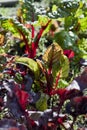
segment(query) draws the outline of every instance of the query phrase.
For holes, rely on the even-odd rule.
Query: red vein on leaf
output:
[[[59,72],[56,78],[56,81],[54,85],[54,88],[58,88],[57,87],[60,77],[60,72]]]

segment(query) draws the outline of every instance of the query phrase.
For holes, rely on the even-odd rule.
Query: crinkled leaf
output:
[[[25,57],[21,57],[16,59],[16,63],[19,63],[24,65],[28,67],[34,74],[37,79],[39,75],[39,68],[37,62],[36,62],[32,59]]]
[[[39,60],[37,58],[36,62],[37,60],[37,63],[44,74],[44,68],[43,63]]]
[[[20,73],[16,73],[15,76],[15,78],[16,82],[21,83],[23,80],[23,78]]]
[[[84,17],[80,19],[79,18],[80,28],[82,31],[86,31],[87,27],[87,23],[86,25],[87,21],[87,17]]]
[[[74,46],[77,39],[78,38],[76,34],[75,34],[71,31],[68,32],[68,31],[63,30],[55,34],[54,39],[57,43],[60,43],[58,44],[62,46],[61,47],[65,49],[70,48],[72,48]]]
[[[11,18],[4,18],[4,17],[0,17],[0,20],[1,20],[1,24],[4,29],[8,30],[13,33],[15,36],[19,36],[20,33],[19,30],[21,30],[24,33],[24,35],[26,35],[26,36],[30,36],[30,33],[29,30],[21,23],[18,20],[15,19],[11,19]],[[28,37],[27,37],[28,38]],[[29,40],[29,39],[28,40]]]
[[[69,61],[67,57],[63,55],[62,55],[60,60],[60,64],[62,72],[61,78],[62,77],[67,77],[69,73]]]
[[[72,30],[70,29],[74,30],[77,29],[77,32],[80,28],[80,25],[78,23],[78,18],[72,17],[71,15],[67,17],[65,17],[65,25],[64,23],[65,30]]]
[[[80,51],[79,56],[82,58],[87,59],[87,39],[86,38],[82,38],[79,42],[78,47]]]
[[[0,64],[5,64],[7,61],[6,57],[2,55],[0,55]]]
[[[67,17],[75,13],[77,10],[79,6],[79,4],[77,2],[69,1],[67,2],[67,1],[63,1],[58,3],[57,7],[58,6],[56,10],[53,10],[53,8],[51,7],[52,8],[52,13],[50,8],[50,12],[48,12],[48,16],[52,18],[59,18],[60,16],[62,19],[63,17]],[[56,3],[57,4],[58,1]],[[50,12],[51,12],[51,13]]]

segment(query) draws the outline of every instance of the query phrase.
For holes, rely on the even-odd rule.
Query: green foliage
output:
[[[50,10],[48,12],[48,16],[52,18],[62,18],[67,17],[71,15],[74,15],[78,8],[79,4],[78,3],[74,1],[75,2],[71,1],[62,1],[58,2],[57,0],[57,2],[53,1],[55,2],[51,4],[51,1],[50,4]],[[56,4],[57,7],[56,10],[54,10],[52,5],[54,4]]]
[[[49,108],[52,108],[52,113],[56,108],[56,104],[54,98],[57,102],[57,114],[62,113],[62,106],[65,100],[67,99],[71,100],[69,102],[74,105],[72,102],[73,90],[67,90],[66,88],[70,83],[74,79],[79,75],[80,71],[81,63],[81,59],[87,59],[87,3],[86,5],[87,0],[81,1],[83,0],[71,0],[67,1],[63,0],[51,0],[47,2],[48,7],[43,4],[45,1],[40,3],[36,2],[36,4],[34,0],[20,0],[20,6],[17,17],[13,18],[9,17],[0,16],[0,70],[0,74],[1,81],[3,78],[2,84],[6,85],[6,93],[10,100],[13,100],[11,96],[14,94],[18,102],[19,103],[15,105],[20,105],[19,109],[24,108],[24,112],[27,117],[26,110],[29,110],[33,108],[38,111],[44,111]],[[64,120],[58,114],[57,122],[60,127],[60,121]],[[72,117],[79,115],[80,111],[75,113],[71,110]],[[13,83],[9,89],[9,84],[14,82],[14,86],[12,89]],[[87,98],[82,98],[81,96],[81,103],[85,99],[86,102]],[[52,116],[54,123],[57,118]],[[75,96],[79,96],[76,94],[79,92],[75,91]],[[29,124],[31,120],[27,118],[29,122],[25,124]],[[26,104],[28,98],[29,104]],[[80,105],[76,107],[76,111],[77,110]],[[67,129],[63,123],[64,129]],[[82,80],[81,85],[84,84]],[[22,120],[27,121],[26,118]],[[12,53],[13,49],[15,53]],[[57,94],[57,99],[55,95],[55,94]],[[28,109],[26,105],[30,107]],[[66,50],[67,54],[64,53]],[[5,77],[5,82],[3,81]],[[10,34],[10,36],[6,35]],[[21,50],[21,54],[19,53]],[[68,97],[69,95],[70,93],[70,97]],[[77,103],[79,103],[80,99]],[[69,107],[72,109],[70,105]],[[0,118],[2,118],[1,116],[0,114]],[[13,88],[16,87],[16,89]],[[73,129],[73,123],[72,126]],[[64,93],[64,98],[63,96]],[[60,103],[59,101],[60,98]]]
[[[28,25],[33,25],[35,29],[35,30],[37,34],[38,28],[45,26],[46,24],[49,20],[51,17],[51,20],[54,19],[59,22],[58,25],[58,29],[59,29],[56,33],[54,30],[54,34],[53,38],[51,35],[50,38],[51,40],[56,42],[61,46],[63,50],[62,51],[66,49],[72,49],[75,53],[75,55],[74,62],[78,62],[80,59],[81,58],[86,58],[86,51],[87,53],[86,46],[86,19],[87,15],[86,11],[87,9],[86,5],[84,1],[74,1],[76,0],[70,1],[57,1],[55,0],[47,2],[49,3],[49,8],[45,9],[45,5],[41,6],[38,3],[34,4],[34,1],[32,0],[29,1],[27,0],[24,1],[20,0],[20,4],[21,6],[19,10],[18,11],[18,19],[10,18],[0,17],[1,26],[6,30],[8,30],[12,32],[13,36],[15,36],[18,38],[22,39],[24,43],[22,44],[25,44],[25,42],[23,38],[23,34],[24,35],[26,39],[29,46],[31,47],[32,42],[36,40],[37,38],[37,36],[32,39],[31,33],[32,33],[31,27],[29,28],[26,27],[26,23]],[[44,62],[49,68],[49,66],[51,62],[50,61],[54,62],[55,60],[55,64],[53,64],[53,74],[55,78],[55,72],[57,76],[57,74],[61,67],[64,68],[64,72],[62,69],[62,77],[66,77],[68,74],[69,72],[69,66],[67,58],[64,56],[61,57],[63,58],[59,58],[60,56],[59,51],[58,54],[55,50],[54,56],[55,54],[57,58],[56,60],[52,58],[53,54],[52,49],[48,56],[44,54]],[[37,51],[37,56],[39,56],[43,54],[43,50],[47,49],[46,48],[45,45],[43,45],[46,41],[48,37],[50,34],[49,33],[51,28],[52,22],[51,22],[44,32],[41,38],[39,43],[40,43],[39,47],[40,47]],[[2,46],[0,50],[2,54],[8,51],[10,47],[6,50]],[[57,63],[57,59],[58,60],[61,59],[60,62]],[[68,70],[67,73],[67,74],[65,74],[65,70]],[[67,68],[65,69],[65,64],[67,64]],[[8,43],[7,45],[6,43],[6,49],[7,47]],[[41,40],[45,39],[42,42]],[[84,35],[81,34],[84,33]],[[48,54],[48,49],[47,52]],[[49,57],[48,59],[46,58]],[[55,66],[57,65],[58,67]],[[40,50],[40,54],[39,52]],[[78,57],[78,61],[77,59]]]
[[[61,75],[60,77],[67,77],[69,72],[69,63],[68,59],[64,54],[63,56],[63,51],[61,47],[56,43],[54,43],[50,45],[45,52],[42,58],[46,67],[46,64],[49,69],[51,65],[52,67],[52,73],[53,77],[56,77],[57,76],[59,72],[61,73]],[[61,70],[61,72],[60,71]]]
[[[22,83],[23,82],[23,78],[20,73],[16,73],[15,76],[15,81],[19,83]]]
[[[54,43],[50,45],[45,52],[45,53],[42,58],[44,62],[48,67],[52,64],[52,65],[55,64],[56,64],[56,62],[60,60],[61,56],[62,54],[63,56],[63,51],[61,47],[56,43]]]
[[[26,1],[21,1],[21,6],[22,4],[21,8],[21,12],[23,16],[23,18],[24,20],[29,22],[33,24],[33,22],[37,21],[38,19],[38,15],[42,15],[44,13],[44,9],[40,6],[37,4],[35,4],[34,0],[24,0]]]
[[[25,57],[20,57],[15,59],[17,60],[14,62],[22,64],[28,67],[34,74],[37,79],[39,76],[39,68],[37,62],[36,63],[33,59]]]
[[[80,57],[86,59],[87,59],[87,39],[83,38],[83,40],[82,38],[78,44],[78,47],[80,51]]]
[[[49,8],[45,9],[45,5],[41,6],[38,3],[34,4],[34,1],[32,0],[29,1],[27,0],[24,1],[20,0],[20,4],[21,6],[19,10],[18,9],[18,14],[17,19],[15,18],[10,18],[0,17],[0,22],[2,27],[7,31],[9,30],[12,34],[18,38],[23,40],[23,41],[25,45],[24,37],[22,36],[25,36],[25,39],[30,47],[31,49],[31,45],[34,40],[36,40],[37,37],[33,37],[36,39],[32,39],[31,32],[32,34],[32,32],[31,28],[27,28],[26,25],[26,24],[30,25],[29,24],[34,26],[36,32],[35,33],[37,32],[38,28],[45,26],[48,21],[50,18],[53,19],[57,20],[59,22],[58,25],[59,28],[58,32],[54,32],[54,36],[52,37],[51,35],[50,38],[54,41],[58,43],[64,50],[66,49],[70,49],[74,50],[75,54],[74,62],[77,62],[77,56],[79,62],[80,58],[86,58],[87,56],[86,51],[87,53],[86,44],[86,29],[87,13],[87,8],[85,2],[86,1],[74,1],[76,0],[70,1],[59,1],[53,0],[48,2],[49,6]],[[50,24],[44,32],[42,36],[42,39],[46,39],[47,38],[44,38],[49,36],[50,28],[52,23],[50,23]],[[5,47],[1,47],[0,52],[2,53],[6,53],[10,48],[10,43],[8,42]],[[44,43],[42,40],[42,45],[39,45],[40,49],[37,52],[37,56],[39,56],[43,54],[43,47],[46,47],[43,45],[46,40],[44,40]],[[45,57],[44,60],[45,62],[46,58],[49,62],[50,65],[50,60],[54,61],[52,58],[53,53],[49,55],[51,56],[47,56],[51,59],[49,60],[46,55]],[[64,64],[65,64],[69,62],[64,59],[67,59],[63,56],[61,60]],[[57,69],[56,66],[52,68],[56,68],[54,71],[61,68],[62,67],[57,67]],[[60,54],[58,52],[58,55],[55,53],[54,53],[55,56],[55,54],[59,57]],[[66,76],[68,74],[68,70],[67,72]],[[62,60],[66,61],[65,63]],[[41,40],[40,38],[40,42],[41,44]],[[84,35],[81,34],[84,33]],[[40,55],[39,53],[40,50]]]
[[[67,81],[61,78],[59,81],[58,86],[58,88],[64,88],[68,86],[69,84]]]
[[[30,37],[30,33],[28,29],[23,25],[25,24],[20,23],[17,19],[9,18],[0,17],[1,25],[6,31],[8,31],[13,32],[11,33],[15,35],[13,36],[18,36],[18,33],[20,36],[21,33],[20,32],[22,31],[24,35],[28,38],[29,41]]]
[[[41,93],[41,95],[40,99],[36,102],[36,106],[37,110],[43,111],[47,109],[48,106],[47,105],[48,96],[43,93]]]
[[[44,87],[47,87],[48,85],[51,87],[52,88],[56,86],[57,88],[59,80],[62,79],[66,78],[68,76],[69,72],[69,61],[67,57],[63,54],[63,50],[62,49],[57,43],[54,43],[52,44],[47,48],[42,57],[42,61],[41,61],[37,59],[37,62],[41,70],[41,75],[40,82],[46,82],[46,84],[47,86]],[[65,84],[62,86],[66,86]],[[42,76],[43,73],[43,78]]]
[[[60,44],[63,49],[68,49],[73,48],[74,45],[75,47],[76,41],[78,38],[78,36],[74,33],[71,31],[67,31],[63,30],[55,34],[54,39],[54,40]]]

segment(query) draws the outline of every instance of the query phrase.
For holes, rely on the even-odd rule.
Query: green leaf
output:
[[[66,31],[73,30],[77,29],[75,28],[78,27],[78,19],[78,18],[70,16],[69,17],[65,17],[64,26]],[[78,29],[79,29],[80,28],[78,28]]]
[[[0,17],[1,25],[5,30],[12,32],[13,35],[19,37],[20,39],[20,30],[25,36],[26,34],[26,37],[30,43],[30,37],[31,39],[30,35],[30,31],[26,28],[28,27],[26,27],[21,23],[17,20],[16,19],[8,18]]]
[[[37,62],[32,59],[25,57],[19,57],[21,58],[16,58],[16,63],[18,63],[22,64],[26,66],[34,73],[35,77],[36,78],[40,78],[38,77],[40,73],[39,71],[39,67],[37,63]]]
[[[56,63],[60,58],[63,53],[63,51],[61,47],[56,43],[54,43],[50,45],[45,52],[42,58],[45,64],[47,64],[47,65],[49,68],[51,64],[52,65]]]
[[[60,78],[66,78],[68,76],[69,72],[69,62],[68,58],[64,55],[61,55],[61,56],[60,60],[56,62],[57,63],[53,65],[52,70],[53,74],[52,72],[54,78],[55,77],[59,74],[57,73],[60,73]]]
[[[43,111],[47,109],[47,104],[48,96],[46,94],[42,93],[41,92],[41,96],[40,99],[36,102],[36,106],[37,110]]]
[[[50,45],[45,52],[42,58],[43,61],[45,66],[47,65],[48,70],[51,66],[52,68],[52,74],[54,78],[58,75],[59,71],[61,73],[60,76],[61,77],[67,77],[69,72],[69,61],[67,57],[63,54],[63,50],[62,49],[57,43],[54,43]]]
[[[23,78],[20,73],[16,73],[15,76],[15,81],[18,83],[22,83],[23,79]]]
[[[86,31],[87,29],[87,17],[82,17],[84,18],[80,18],[79,21],[80,25],[80,28],[82,31]]]
[[[62,55],[60,60],[60,64],[62,71],[61,77],[67,77],[69,73],[69,61],[67,57],[68,56]]]
[[[62,79],[60,79],[58,83],[58,88],[64,88],[68,86],[69,84],[66,80]]]
[[[75,34],[71,31],[68,32],[68,31],[63,30],[55,34],[54,39],[58,44],[59,42],[59,46],[60,44],[62,48],[65,49],[72,48],[75,44],[75,43],[78,38],[76,34]]]
[[[80,58],[82,58],[87,59],[87,38],[82,38],[78,43],[78,48],[80,51],[80,53],[78,54]]]
[[[63,1],[58,3],[56,1],[56,7],[57,5],[55,12],[53,9],[52,4],[51,6],[52,10],[51,8],[49,12],[48,11],[48,16],[52,18],[62,18],[67,17],[71,15],[74,15],[77,10],[79,6],[79,4],[77,2],[69,1],[68,2],[66,1],[67,2]],[[53,6],[54,6],[54,5],[53,4]]]

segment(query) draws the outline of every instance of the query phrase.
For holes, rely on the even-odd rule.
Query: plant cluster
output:
[[[58,2],[55,0],[48,3],[49,7],[42,6],[36,2],[36,5],[33,0],[20,0],[20,7],[18,11],[17,17],[8,17],[0,16],[0,128],[4,129],[13,130],[76,130],[84,130],[87,126],[86,127],[87,99],[87,62],[87,49],[86,40],[87,42],[86,34],[87,24],[86,26],[87,12],[87,6],[84,1],[69,1],[65,2],[64,0]]]

